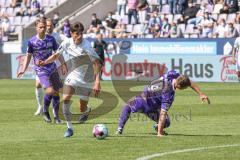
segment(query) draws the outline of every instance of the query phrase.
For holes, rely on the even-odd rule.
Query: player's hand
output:
[[[93,90],[95,97],[98,97],[99,93],[100,93],[101,87],[99,82],[96,82],[93,88]]]
[[[24,73],[23,71],[17,73],[17,78],[21,78]]]
[[[235,64],[236,64],[236,59],[234,58],[232,58],[232,63]]]
[[[201,94],[200,97],[203,104],[205,101],[209,104],[210,104],[210,100],[205,94]]]
[[[63,74],[65,76],[67,74],[68,70],[66,64],[63,64],[61,67],[62,76]]]
[[[45,64],[45,62],[41,60],[40,59],[37,63],[36,61],[36,65],[39,66],[44,66]]]

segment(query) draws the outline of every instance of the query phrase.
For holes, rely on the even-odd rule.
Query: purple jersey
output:
[[[55,40],[53,36],[48,35],[47,34],[43,40],[40,39],[36,36],[32,37],[28,42],[28,44],[27,53],[32,55],[34,60],[34,64],[40,60],[44,61],[45,60],[52,55],[52,53],[56,51],[58,49],[58,45]],[[43,66],[39,66],[35,65],[35,70],[37,75],[39,76],[52,73],[52,72],[56,70],[56,65],[54,62]]]
[[[152,110],[161,109],[168,111],[171,105],[174,100],[175,90],[172,84],[172,81],[180,76],[180,74],[175,71],[169,71],[169,72],[165,74],[159,78],[152,81],[149,85],[145,87],[142,95],[146,100],[148,105]]]

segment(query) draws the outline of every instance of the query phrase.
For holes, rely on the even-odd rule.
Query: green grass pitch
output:
[[[62,137],[67,125],[46,124],[41,117],[33,115],[37,107],[34,94],[34,80],[0,80],[0,160],[80,160],[133,160],[141,157],[158,153],[172,152],[178,150],[227,145],[240,145],[240,85],[237,83],[198,83],[204,93],[205,93],[211,98],[211,105],[201,104],[199,97],[190,89],[177,92],[174,103],[170,110],[171,122],[171,126],[167,131],[169,135],[159,139],[152,127],[153,122],[141,115],[136,114],[131,117],[126,126],[122,136],[115,136],[119,115],[124,102],[120,100],[112,111],[97,118],[89,120],[84,124],[74,124],[74,137],[67,139]],[[167,155],[160,157],[152,158],[155,159],[178,160],[182,159],[187,160],[240,160],[240,146],[236,147],[216,148]],[[104,140],[96,140],[92,135],[92,127],[98,123],[105,123],[109,130],[109,136]],[[119,98],[114,90],[110,81],[102,81],[102,89],[107,92],[111,92],[115,97]],[[91,98],[90,103],[93,108],[103,101]],[[77,98],[74,97],[73,110],[77,112],[78,108]],[[110,102],[114,100],[110,98],[104,100]],[[143,88],[138,86],[137,91]],[[124,95],[128,96],[128,92]]]

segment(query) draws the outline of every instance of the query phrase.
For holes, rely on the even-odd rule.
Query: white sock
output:
[[[35,94],[38,106],[38,108],[42,107],[43,99],[43,89],[41,88],[35,88]]]
[[[73,127],[71,121],[67,121],[67,128],[72,129],[73,129]]]

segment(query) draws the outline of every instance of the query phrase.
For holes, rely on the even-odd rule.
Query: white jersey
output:
[[[68,69],[70,73],[69,73],[68,77],[72,77],[70,78],[78,81],[84,84],[86,83],[90,83],[94,82],[95,78],[94,76],[93,63],[96,59],[100,59],[98,55],[92,47],[90,42],[88,40],[84,39],[83,39],[82,43],[78,45],[74,44],[74,42],[72,38],[66,38],[61,44],[58,50],[58,53],[63,54],[64,52],[68,54],[71,67]]]
[[[236,49],[236,59],[237,57],[236,70],[239,71],[240,71],[240,54],[239,56],[240,52],[240,37],[239,37],[235,40],[234,45],[234,49]]]
[[[240,37],[236,38],[236,39],[234,43],[234,47],[237,51],[239,54],[240,48]]]
[[[58,44],[59,46],[67,37],[62,34],[56,33],[58,32],[54,32],[50,35],[53,36]]]

